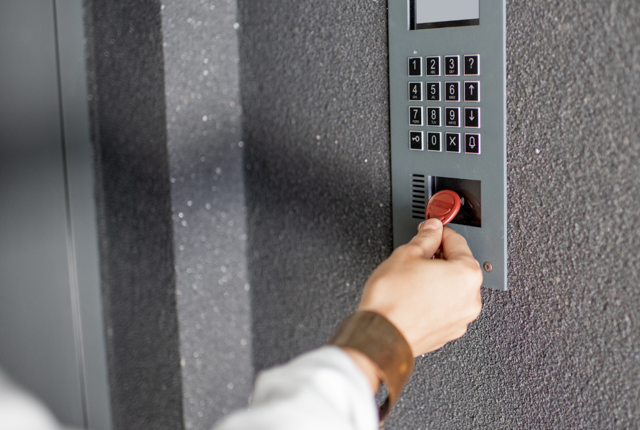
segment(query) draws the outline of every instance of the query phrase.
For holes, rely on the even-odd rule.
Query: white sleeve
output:
[[[6,376],[0,370],[0,429],[23,430],[61,430],[52,413],[37,399],[16,385]]]
[[[226,418],[213,430],[378,430],[378,417],[376,405],[367,379],[348,354],[338,347],[326,346],[301,356],[284,365],[260,373],[257,378],[249,410],[234,413]]]

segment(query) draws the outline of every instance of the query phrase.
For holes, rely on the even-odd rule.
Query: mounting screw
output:
[[[490,262],[484,262],[483,265],[483,269],[488,273],[492,271],[492,266]]]

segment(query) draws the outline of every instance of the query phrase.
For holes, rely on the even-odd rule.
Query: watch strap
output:
[[[388,396],[384,403],[379,407],[379,417],[381,422],[388,416],[414,369],[414,359],[412,351],[408,343],[400,331],[388,320],[378,313],[367,311],[358,311],[345,318],[336,330],[328,342],[330,345],[357,350],[370,358],[377,367],[376,371],[382,382],[386,384],[388,391]]]

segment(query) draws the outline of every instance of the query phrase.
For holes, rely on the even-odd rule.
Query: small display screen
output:
[[[479,0],[410,0],[409,26],[411,30],[415,30],[450,27],[470,26],[479,25]]]

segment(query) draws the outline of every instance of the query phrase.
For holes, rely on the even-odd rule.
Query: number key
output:
[[[411,76],[422,76],[422,59],[423,58],[419,57],[408,58],[408,75]]]
[[[459,76],[459,57],[460,56],[457,55],[453,56],[446,56],[444,57],[445,65],[445,75],[448,76]]]
[[[423,108],[421,107],[411,107],[409,108],[409,112],[410,120],[409,118],[410,125],[414,125],[421,126],[423,125]]]
[[[412,83],[409,83],[409,100],[414,101],[422,101],[423,99],[422,83],[420,82],[414,83],[416,82]]]
[[[445,85],[446,96],[446,101],[455,101],[455,102],[459,101],[459,82],[446,82]]]
[[[439,101],[441,100],[440,95],[440,82],[427,82],[426,84],[427,96],[427,100],[430,101]]]
[[[426,72],[427,76],[440,76],[441,73],[440,68],[440,58],[441,57],[438,56],[434,57],[426,57]]]
[[[446,116],[445,122],[446,120],[445,125],[448,127],[459,127],[460,125],[459,116],[460,108],[456,107],[451,108],[447,107],[445,110],[445,118]]]
[[[437,132],[429,132],[427,135],[427,150],[430,151],[434,151],[441,152],[441,133]]]
[[[438,128],[441,124],[440,119],[440,108],[438,107],[428,107],[427,110],[427,124],[430,126],[438,126]]]

